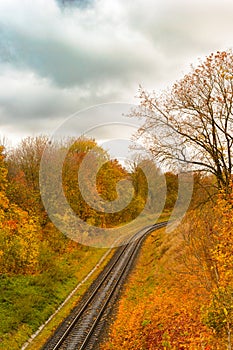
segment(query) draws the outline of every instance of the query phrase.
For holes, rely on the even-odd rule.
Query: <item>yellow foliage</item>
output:
[[[38,232],[41,230],[35,218],[29,217],[29,214],[21,209],[16,204],[10,203],[7,197],[6,192],[8,184],[7,175],[7,169],[4,158],[3,149],[1,146],[0,151],[0,177],[1,181],[0,190],[0,273],[35,273],[38,263],[39,247]]]

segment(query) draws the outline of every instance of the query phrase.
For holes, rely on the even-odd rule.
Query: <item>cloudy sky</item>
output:
[[[160,90],[180,78],[189,68],[190,64],[214,51],[231,48],[233,43],[233,0],[75,0],[0,0],[0,74],[1,78],[0,95],[0,136],[4,135],[13,142],[23,136],[41,133],[50,133],[70,115],[80,110],[98,104],[111,102],[138,103],[136,96],[139,83],[148,89]],[[85,122],[85,116],[79,118],[80,130]],[[93,122],[98,123],[98,115],[93,114]],[[109,121],[116,121],[113,116],[109,115]]]

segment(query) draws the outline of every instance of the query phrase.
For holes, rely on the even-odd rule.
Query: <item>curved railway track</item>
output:
[[[65,320],[58,328],[53,335],[40,350],[54,350],[58,349],[63,350],[86,350],[97,349],[96,344],[100,337],[108,316],[121,287],[129,271],[143,241],[147,234],[162,227],[166,226],[167,222],[164,222],[148,226],[141,230],[124,245],[118,249],[109,263],[89,289],[80,302],[73,310],[69,316]]]

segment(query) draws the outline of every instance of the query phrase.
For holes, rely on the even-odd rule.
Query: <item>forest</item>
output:
[[[2,317],[0,323],[0,348],[19,348],[27,339],[49,317],[83,277],[92,269],[107,249],[83,245],[71,239],[57,229],[50,219],[43,205],[40,192],[39,175],[41,158],[44,150],[49,141],[48,136],[26,137],[17,147],[10,149],[2,145],[0,149],[0,199],[0,223],[1,227],[0,248],[0,308]],[[126,178],[131,181],[135,189],[134,197],[129,206],[116,214],[98,212],[92,209],[83,199],[79,189],[77,176],[79,167],[84,157],[92,148],[99,147],[93,139],[80,138],[76,140],[69,139],[56,145],[57,149],[66,149],[67,153],[63,168],[63,188],[70,205],[77,215],[83,220],[94,227],[115,227],[133,220],[141,211],[145,204],[147,196],[147,184],[145,176],[137,164],[130,171],[125,169],[117,160],[110,160],[109,155],[103,149],[99,149],[106,162],[99,172],[96,183],[99,194],[106,200],[112,200],[117,196],[116,185],[120,180]],[[177,176],[168,172],[166,176],[171,195],[166,199],[165,210],[169,210],[175,202],[178,183]],[[87,174],[88,191],[92,191],[93,184]],[[151,161],[143,160],[149,167]],[[91,229],[87,234],[92,235]]]
[[[94,233],[96,228],[116,228],[132,221],[139,216],[146,204],[156,212],[156,202],[162,189],[159,179],[165,177],[167,194],[160,220],[168,219],[177,201],[179,192],[179,171],[186,171],[188,178],[193,180],[193,191],[189,208],[180,225],[170,234],[163,230],[148,237],[121,299],[116,319],[110,331],[110,335],[103,349],[225,349],[232,350],[233,306],[233,255],[232,232],[233,217],[232,166],[233,121],[232,116],[233,88],[233,54],[229,52],[219,52],[210,56],[181,80],[174,85],[171,91],[159,97],[140,88],[140,104],[133,113],[145,121],[135,137],[143,139],[151,156],[134,162],[129,169],[114,159],[92,139],[81,137],[77,139],[69,138],[53,145],[48,136],[26,137],[15,149],[0,145],[0,314],[0,349],[19,349],[23,344],[56,309],[77,284],[97,263],[108,249],[99,247]],[[55,148],[58,155],[66,153],[62,170],[62,189],[73,212],[82,220],[90,225],[93,229],[81,232],[85,240],[96,244],[85,245],[64,235],[53,223],[43,205],[40,183],[40,165],[45,149],[49,149],[46,166],[50,166]],[[101,209],[97,210],[85,201],[78,180],[78,175],[82,162],[89,153],[91,161],[85,169],[86,190],[94,196],[100,195],[103,201],[111,202],[117,198],[117,184],[123,180],[128,180],[134,188],[134,195],[129,205],[117,212],[108,212]],[[158,182],[154,184],[152,192],[148,190],[147,178],[141,168],[142,163],[145,168],[157,172]],[[98,166],[98,162],[102,163],[94,183],[90,166]],[[49,197],[49,203],[60,206],[55,188],[53,197]],[[164,168],[171,166],[165,173],[156,164],[163,164]],[[67,218],[65,213],[59,220],[65,222]],[[125,188],[118,186],[119,194]]]

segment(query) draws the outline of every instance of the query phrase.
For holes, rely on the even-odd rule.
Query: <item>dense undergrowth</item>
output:
[[[102,348],[104,350],[116,349],[159,350],[171,349],[212,350],[231,349],[232,345],[231,333],[233,328],[233,283],[232,275],[233,271],[232,230],[233,217],[232,206],[232,195],[225,195],[221,194],[214,205],[209,204],[189,211],[181,225],[171,233],[167,233],[163,230],[157,231],[148,237],[143,247],[135,268],[129,280],[119,304],[116,319],[111,327],[109,336]]]
[[[130,278],[119,303],[119,307],[117,317],[111,328],[109,339],[101,348],[105,350],[112,349],[133,349],[137,350],[152,349],[160,350],[169,349],[203,349],[209,343],[210,331],[202,324],[200,316],[200,306],[204,301],[208,300],[208,296],[204,290],[200,288],[197,280],[183,271],[183,266],[175,260],[180,255],[180,238],[178,234],[166,234],[163,229],[158,232],[156,232],[149,236],[143,247],[135,269]]]

